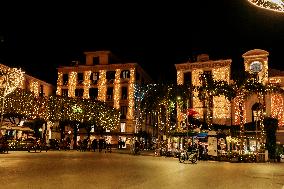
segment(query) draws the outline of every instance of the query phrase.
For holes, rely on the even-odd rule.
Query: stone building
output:
[[[191,62],[176,64],[177,76],[177,84],[191,83],[194,86],[200,86],[201,82],[199,79],[200,74],[207,73],[211,75],[216,80],[223,80],[229,83],[235,82],[231,78],[231,65],[232,61],[231,59],[221,60],[210,60],[208,55],[203,54],[198,56],[196,62]],[[260,102],[260,100],[257,94],[253,94],[246,99],[244,105],[244,121],[245,123],[257,121],[259,119],[258,108],[256,108],[260,105],[265,107],[266,116],[277,118],[279,121],[279,129],[277,133],[277,142],[284,144],[284,137],[283,133],[284,123],[284,98],[283,94],[269,94],[265,95],[265,100]],[[279,83],[283,89],[284,87],[284,72],[269,68],[269,63],[268,58],[269,54],[267,51],[259,49],[254,49],[247,52],[242,55],[244,62],[244,70],[251,73],[256,73],[258,78],[264,85],[270,83]],[[223,96],[213,97],[212,109],[213,107],[213,123],[227,125],[238,125],[240,122],[240,114],[238,106],[238,102],[235,98],[231,103]],[[203,111],[204,105],[197,97],[197,92],[194,91],[191,107],[199,113],[195,116],[201,119],[205,116]],[[183,120],[179,120],[180,123]]]
[[[39,79],[25,73],[24,73],[19,85],[18,88],[20,88],[27,91],[32,92],[35,97],[47,97],[55,94],[54,86],[51,84]],[[18,125],[13,124],[8,120],[3,119],[2,127],[6,128],[6,129],[2,129],[2,134],[6,134],[7,127],[9,129],[11,134],[9,135],[15,135],[16,131],[12,129],[14,128],[20,131],[18,132],[17,133],[18,137],[21,137],[21,127],[20,129],[15,127],[16,126],[20,126]],[[44,131],[47,138],[51,138],[51,129],[50,131],[51,122],[48,122],[47,127],[43,126],[42,131],[42,135]],[[3,64],[0,64],[0,69],[9,69],[11,68]],[[20,123],[17,119],[16,122],[17,123],[21,125],[24,123]],[[30,121],[28,120],[21,120],[24,121]],[[28,128],[24,131],[29,130]]]
[[[136,100],[135,91],[138,85],[142,85],[150,82],[151,80],[147,73],[136,63],[123,63],[109,51],[96,51],[92,52],[84,52],[86,59],[85,63],[74,62],[74,65],[68,66],[63,66],[58,68],[58,73],[57,88],[56,95],[78,98],[93,99],[105,102],[117,109],[120,110],[120,128],[117,136],[108,136],[112,143],[116,143],[119,137],[125,140],[136,132],[138,128],[136,122],[137,111],[135,107]]]

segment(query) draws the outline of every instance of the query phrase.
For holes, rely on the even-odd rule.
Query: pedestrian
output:
[[[97,147],[97,139],[94,139],[92,142],[92,146],[94,153]]]
[[[104,143],[103,139],[99,139],[99,152],[101,152],[103,147],[103,141]]]

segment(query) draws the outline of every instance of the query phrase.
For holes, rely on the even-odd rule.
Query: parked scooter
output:
[[[179,161],[180,163],[184,163],[186,161],[191,161],[191,163],[196,163],[198,159],[198,152],[196,151],[189,152],[185,150],[181,152],[179,157]]]

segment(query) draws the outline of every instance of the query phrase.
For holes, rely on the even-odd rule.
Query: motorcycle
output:
[[[185,149],[184,151],[180,153],[179,160],[180,163],[184,163],[187,159],[187,161],[191,161],[191,163],[196,163],[198,159],[198,155],[197,151],[187,152]]]

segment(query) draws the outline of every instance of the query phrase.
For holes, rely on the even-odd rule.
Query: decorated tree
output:
[[[23,119],[34,119],[38,117],[39,117],[40,112],[40,108],[42,104],[41,100],[37,99],[32,93],[19,88],[7,96],[5,101],[4,108],[4,118],[6,118],[10,120],[10,122],[17,125]]]
[[[177,116],[176,107],[178,102],[180,103],[180,107],[186,105],[182,99],[187,99],[187,94],[183,89],[187,87],[183,86],[179,86],[172,84],[152,84],[146,86],[144,95],[141,101],[141,105],[142,113],[144,117],[151,114],[157,117],[155,125],[157,129],[158,139],[158,148],[163,148],[166,146],[162,142],[162,136],[165,135],[168,137],[170,136],[171,132],[177,129],[177,119],[176,121]],[[176,101],[179,96],[180,100]]]
[[[0,67],[0,96],[2,99],[1,103],[2,107],[1,112],[1,117],[0,128],[2,125],[4,112],[5,98],[6,98],[8,94],[12,93],[16,88],[20,86],[20,85],[23,80],[24,76],[24,72],[21,71],[21,69],[14,68],[10,68],[1,64]]]
[[[62,125],[61,131],[63,132],[66,124],[69,124],[74,129],[74,133],[76,133],[78,127],[83,125],[86,126],[86,125],[90,126],[92,125],[103,128],[104,130],[108,129],[109,130],[117,130],[119,123],[119,112],[115,109],[107,105],[106,103],[89,99],[72,98],[56,96],[52,96],[48,98],[47,107],[45,115],[45,119],[55,122],[55,121],[59,121],[61,127]]]

